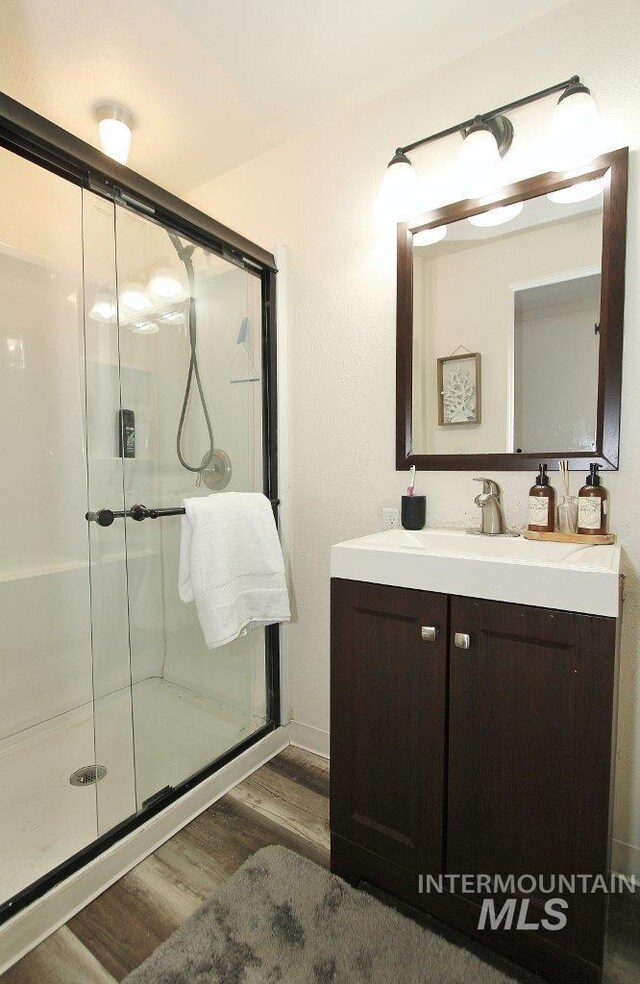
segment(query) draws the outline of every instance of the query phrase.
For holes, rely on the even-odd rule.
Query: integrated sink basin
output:
[[[427,529],[417,532],[398,529],[376,533],[333,545],[331,552],[331,577],[515,603],[553,609],[614,617],[620,614],[620,545],[588,545],[533,541],[517,536],[487,536],[456,529]]]

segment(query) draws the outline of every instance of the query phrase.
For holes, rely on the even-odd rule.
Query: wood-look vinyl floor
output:
[[[262,846],[282,844],[328,868],[329,857],[328,808],[328,763],[323,759],[291,746],[252,775],[184,828],[15,965],[1,979],[3,984],[113,984],[122,980],[252,854]],[[640,978],[640,899],[616,899],[611,908],[605,984],[635,984]]]

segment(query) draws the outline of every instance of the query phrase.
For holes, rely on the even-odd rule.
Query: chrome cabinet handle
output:
[[[423,641],[428,642],[434,642],[437,640],[439,632],[437,626],[421,626],[421,636]]]
[[[469,634],[463,633],[455,633],[454,638],[454,643],[457,648],[467,650],[470,648],[470,638]]]

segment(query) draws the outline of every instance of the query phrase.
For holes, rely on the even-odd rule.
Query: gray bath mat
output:
[[[304,858],[277,845],[259,850],[191,917],[138,968],[125,979],[126,984],[319,984],[513,984],[513,979],[472,954],[420,926]]]

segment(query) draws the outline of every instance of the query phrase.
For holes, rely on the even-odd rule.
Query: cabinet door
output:
[[[428,873],[442,870],[442,819],[444,792],[444,760],[447,617],[447,596],[412,590],[334,579],[332,583],[331,697],[331,831],[405,868]],[[434,629],[435,639],[428,639]]]
[[[446,873],[535,875],[605,873],[607,869],[608,817],[616,620],[480,600],[451,598],[451,618],[448,813]],[[604,912],[604,896],[571,896],[567,931],[548,933],[555,943],[576,948],[597,964],[601,961]],[[456,648],[455,632],[469,635],[469,649]],[[530,903],[541,906],[545,900],[533,894]]]

